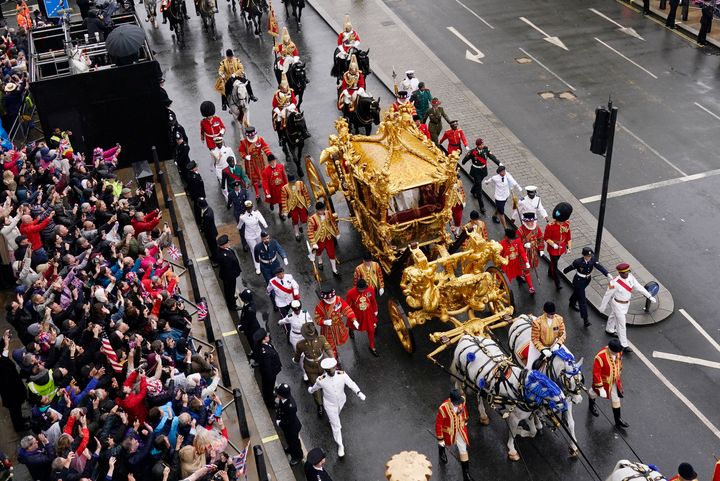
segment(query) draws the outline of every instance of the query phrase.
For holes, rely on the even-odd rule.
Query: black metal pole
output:
[[[178,221],[177,214],[174,207],[174,201],[172,197],[166,195],[165,200],[165,206],[168,210],[170,215],[171,220],[171,224],[173,232],[177,233],[179,229],[179,225]]]
[[[264,457],[264,453],[263,449],[261,445],[253,445],[253,453],[255,457],[255,462],[257,470],[258,476],[258,481],[268,481],[268,475],[265,463]]]
[[[207,341],[214,344],[215,340],[214,332],[212,327],[211,320],[209,312],[209,306],[207,305],[207,301],[205,297],[200,297],[198,304],[201,302],[205,303],[205,307],[207,312],[204,321],[204,325],[206,333]]]
[[[199,287],[196,276],[194,263],[191,259],[187,259],[186,266],[190,280],[192,290],[193,294],[193,299],[196,304],[201,300],[200,294]]]
[[[228,369],[225,351],[224,348],[224,344],[222,340],[219,339],[215,341],[217,356],[219,362],[222,379],[224,387],[229,388],[231,387],[231,381]]]
[[[607,142],[607,149],[605,157],[605,165],[603,177],[603,181],[600,206],[598,217],[598,222],[595,245],[595,256],[599,261],[600,257],[602,235],[604,226],[604,222],[609,184],[609,179],[611,166],[613,147],[614,136],[618,111],[617,107],[612,107],[612,101],[608,101],[608,108],[610,111],[610,125]]]
[[[236,388],[233,391],[234,402],[236,409],[236,413],[239,426],[240,433],[242,438],[246,439],[250,437],[248,422],[247,422],[245,410],[243,402],[242,393],[240,389]]]

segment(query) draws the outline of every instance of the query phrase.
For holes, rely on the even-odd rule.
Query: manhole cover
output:
[[[539,92],[538,94],[542,99],[546,100],[551,99],[555,97],[555,95],[554,93],[549,91],[544,91],[546,92]]]
[[[558,94],[558,97],[565,100],[574,100],[577,98],[575,94],[569,91],[565,91]]]
[[[527,64],[532,62],[532,60],[526,57],[518,57],[520,58],[515,58],[515,61],[520,64]]]

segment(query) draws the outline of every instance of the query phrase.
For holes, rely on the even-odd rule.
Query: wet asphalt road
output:
[[[256,291],[285,366],[278,379],[289,383],[299,404],[305,447],[321,446],[330,452],[328,468],[336,480],[382,480],[385,462],[396,452],[413,449],[427,454],[436,467],[434,479],[461,480],[459,464],[452,460],[447,467],[438,466],[433,430],[435,408],[448,395],[449,377],[423,358],[433,348],[425,334],[443,328],[439,325],[421,326],[416,334],[417,352],[410,357],[401,349],[386,318],[382,319],[377,345],[381,358],[371,357],[362,334],[339,350],[344,366],[368,397],[364,404],[350,393],[342,417],[347,456],[338,463],[328,422],[317,420],[311,397],[305,393],[299,369],[291,364],[289,348],[275,323],[277,316],[260,293],[264,287],[261,277],[255,275],[248,255],[239,250],[246,284]],[[595,194],[599,189],[581,180],[592,177],[579,164],[601,163],[586,153],[591,109],[607,95],[604,90],[587,87],[577,78],[569,82],[594,94],[574,104],[550,105],[541,102],[535,93],[551,82],[536,65],[523,66],[524,76],[509,70],[519,68],[510,57],[512,49],[501,37],[492,43],[499,59],[488,74],[468,70],[462,59],[462,52],[443,31],[443,22],[426,22],[429,17],[441,19],[450,14],[458,30],[471,19],[456,12],[451,2],[443,2],[443,9],[425,10],[422,32],[412,22],[422,21],[407,2],[388,2],[428,43],[440,50],[446,48],[461,55],[441,55],[470,87],[483,85],[475,91],[579,197]],[[193,16],[186,31],[188,48],[180,51],[174,44],[166,24],[154,31],[145,23],[150,41],[164,72],[173,107],[188,133],[193,158],[200,163],[209,199],[221,229],[234,223],[209,168],[209,154],[199,139],[199,102],[208,99],[220,104],[213,87],[219,61],[226,48],[233,48],[243,62],[259,102],[252,105],[251,120],[276,154],[280,151],[270,125],[270,100],[275,88],[270,37],[256,38],[224,1],[220,0],[217,41],[212,41],[201,31],[199,18]],[[655,462],[669,474],[682,459],[693,462],[701,476],[707,475],[717,439],[635,359],[625,363],[624,417],[631,425],[626,440],[646,462]],[[694,290],[711,289],[711,282],[694,282],[692,288],[684,287],[687,276],[696,277],[711,269],[715,253],[694,264],[665,252],[675,252],[684,231],[652,222],[661,209],[650,215],[646,200],[639,204],[635,196],[611,200],[607,224],[622,241],[672,288],[679,306],[690,306],[700,320],[712,312],[706,296]],[[493,414],[490,427],[480,427],[474,415],[470,422],[472,472],[476,479],[592,479],[580,461],[567,459],[567,444],[556,431],[534,440],[521,439],[516,443],[533,478],[522,464],[506,461],[507,430],[499,416]],[[310,7],[303,12],[302,32],[293,19],[289,29],[307,66],[311,82],[302,103],[312,136],[305,149],[317,159],[335,120],[334,80],[328,75],[336,36]],[[540,269],[537,295],[534,299],[514,286],[518,311],[539,313],[545,299],[554,299],[567,322],[571,349],[589,360],[606,341],[601,320],[592,312],[593,327],[583,330],[578,316],[567,309],[568,286],[557,296]],[[578,441],[603,478],[618,459],[634,457],[626,444],[605,418],[588,417],[585,400],[575,414]],[[653,348],[713,359],[712,352],[692,328],[676,315],[659,327],[631,331],[631,339],[647,351]],[[620,152],[632,152],[637,161],[616,162],[611,190],[651,182],[673,175],[663,162],[620,140],[615,159],[622,159]],[[305,306],[312,310],[317,299],[304,244],[295,243],[290,226],[262,206],[272,234],[289,250],[290,271],[300,283]],[[662,364],[663,371],[712,419],[718,417],[714,395],[717,372]],[[362,254],[359,238],[346,222],[341,224],[340,250],[342,280],[336,284],[339,293],[349,289],[353,270]],[[713,194],[710,180],[671,187],[692,196],[696,207],[686,220],[706,224],[714,210],[707,200]],[[659,37],[665,50],[697,53],[675,38],[661,38],[666,33],[629,15],[645,38]],[[639,195],[653,197],[673,226],[681,195],[667,196],[665,192],[651,191]],[[650,142],[650,133],[672,146],[673,141],[656,132],[643,115],[638,114],[639,136]],[[645,84],[634,88],[635,98],[620,100],[621,112],[634,110],[622,102],[645,105]],[[692,173],[704,170],[719,159],[692,153]],[[228,128],[226,139],[236,152],[240,138],[227,113],[220,113]],[[387,106],[392,99],[371,75],[367,88]],[[579,144],[566,151],[547,139],[578,139]],[[595,64],[590,58],[572,68],[590,82],[594,75],[581,72]],[[659,117],[653,124],[675,132],[692,118],[689,114],[676,126],[671,127]],[[650,237],[656,240],[650,251],[658,256],[645,260],[646,250],[635,249],[637,243],[645,245]],[[539,57],[553,47],[534,40],[531,53]],[[613,78],[623,79],[630,67],[616,64]],[[343,200],[335,199],[340,217],[348,214]],[[644,163],[651,172],[636,167],[624,173],[623,166]],[[286,24],[281,5],[276,5],[280,26]],[[501,21],[493,34],[515,36],[516,31],[500,32]],[[491,237],[500,238],[500,230],[490,225]],[[527,119],[540,118],[542,123],[521,120],[523,110]],[[508,23],[516,15],[501,15]],[[611,417],[608,404],[600,407]],[[682,274],[672,269],[684,264]],[[629,129],[638,128],[627,119]],[[712,237],[712,227],[704,235]]]

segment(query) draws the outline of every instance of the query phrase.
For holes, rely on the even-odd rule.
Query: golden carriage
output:
[[[500,256],[501,246],[493,241],[486,241],[477,233],[465,233],[460,240],[453,243],[447,228],[452,216],[450,201],[458,178],[458,152],[448,156],[419,131],[413,120],[410,107],[388,112],[375,134],[368,136],[350,134],[346,119],[338,119],[335,124],[337,134],[329,137],[329,145],[321,154],[318,165],[309,157],[306,162],[309,183],[315,199],[324,199],[329,208],[333,210],[332,195],[341,191],[349,209],[349,220],[360,234],[363,243],[391,278],[401,278],[402,296],[399,300],[391,297],[388,302],[388,314],[401,343],[408,352],[414,351],[412,328],[434,318],[454,324],[453,331],[464,326],[477,334],[481,332],[483,323],[495,322],[512,313],[512,295],[504,275],[498,267],[507,261]],[[436,342],[456,337],[451,330],[446,337],[432,335],[431,339]],[[490,318],[479,318],[475,314],[490,311]]]

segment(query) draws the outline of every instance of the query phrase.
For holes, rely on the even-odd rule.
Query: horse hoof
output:
[[[509,460],[516,462],[520,460],[520,458],[519,454],[515,453],[509,453],[508,456]]]
[[[571,459],[572,458],[577,458],[579,453],[579,450],[574,448],[570,448],[569,451]]]
[[[488,416],[481,416],[480,419],[480,424],[484,426],[486,426],[490,424],[490,421]]]

